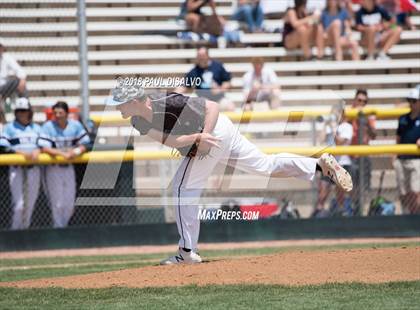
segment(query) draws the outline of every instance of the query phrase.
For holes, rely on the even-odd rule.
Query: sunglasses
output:
[[[357,98],[357,101],[360,102],[367,103],[368,101],[368,99],[365,99]]]

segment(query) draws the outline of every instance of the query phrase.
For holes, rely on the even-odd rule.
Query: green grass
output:
[[[174,253],[165,253],[161,254],[120,255],[96,256],[78,256],[22,259],[6,259],[0,260],[0,282],[16,281],[20,280],[83,274],[118,270],[130,268],[136,268],[144,266],[156,264],[161,259]],[[256,249],[211,250],[207,251],[201,251],[201,255],[206,259],[213,259],[223,257],[227,257],[251,255],[263,255],[301,250],[307,251],[330,250],[335,250],[359,248],[372,248],[407,247],[420,246],[420,242],[406,242],[402,243],[382,244],[348,244],[328,246],[305,246],[275,247]],[[24,269],[11,269],[15,267],[28,267]],[[72,267],[71,264],[86,264]],[[59,266],[64,264],[69,264],[69,266]]]
[[[134,263],[130,263],[110,265],[106,265],[94,264],[86,266],[49,268],[33,268],[21,270],[2,270],[0,273],[0,282],[18,281],[23,280],[45,278],[66,276],[87,274],[91,273],[100,272],[122,270],[132,268],[137,268],[147,266],[153,263],[147,262],[136,262]]]
[[[106,256],[104,255],[82,256],[74,256],[54,257],[36,258],[14,259],[6,259],[0,260],[0,268],[11,267],[28,266],[32,265],[41,266],[45,265],[66,264],[75,264],[98,263],[107,263],[125,261],[132,261],[136,262],[145,260],[158,259],[162,257],[162,254],[153,254],[139,255],[130,254],[126,255],[110,255]]]
[[[398,310],[411,309],[418,309],[420,302],[420,281],[415,282],[401,282],[370,285],[353,283],[349,284],[332,284],[317,286],[294,287],[259,285],[209,286],[202,287],[192,286],[173,288],[147,288],[143,289],[121,288],[97,289],[62,289],[58,288],[38,289],[28,289],[0,288],[0,309],[40,309],[44,310],[69,309],[154,309],[213,309],[294,309],[358,309],[379,310],[394,309]]]

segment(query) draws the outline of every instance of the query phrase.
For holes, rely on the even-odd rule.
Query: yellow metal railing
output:
[[[39,164],[43,165],[52,164],[79,163],[85,163],[89,162],[96,163],[103,163],[127,161],[140,160],[152,160],[171,159],[178,158],[170,153],[172,152],[167,150],[155,151],[96,151],[86,153],[70,161],[65,160],[62,156],[52,157],[46,154],[41,154],[36,162],[26,160],[23,155],[11,154],[4,154],[0,155],[0,165],[24,165]],[[403,154],[420,155],[420,147],[414,144],[402,144],[398,145],[355,146],[349,146],[327,147],[323,146],[311,147],[280,147],[262,148],[261,150],[267,154],[286,153],[300,154],[306,156],[318,157],[323,153],[330,153],[334,155],[349,155],[368,156],[390,154]]]
[[[277,120],[299,121],[305,118],[315,118],[321,116],[329,115],[332,111],[329,109],[324,109],[312,110],[308,109],[303,111],[284,111],[280,110],[260,111],[247,111],[242,113],[236,112],[223,112],[234,122],[263,122]],[[372,107],[367,107],[361,110],[365,115],[375,115],[377,119],[394,119],[404,114],[409,113],[409,108],[397,108],[387,109]],[[105,115],[92,115],[91,118],[95,124],[129,124],[129,120],[125,120],[117,113],[113,114]],[[345,114],[348,119],[352,119],[356,118],[360,110],[356,109],[346,109]]]

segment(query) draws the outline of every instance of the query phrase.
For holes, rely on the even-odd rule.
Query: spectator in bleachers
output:
[[[338,122],[333,119],[327,119],[324,124],[323,135],[322,140],[329,146],[343,146],[350,145],[353,137],[353,128],[346,118],[343,110],[342,114]],[[330,215],[328,211],[325,208],[325,203],[331,191],[334,184],[330,180],[329,178],[322,176],[319,182],[319,190],[317,206],[312,215],[312,217],[325,217]],[[337,187],[336,188],[335,204],[336,202],[335,210],[344,215],[345,207],[344,208],[345,201],[345,192]],[[352,177],[353,175],[352,161],[350,156],[346,155],[336,156],[338,163],[349,172]]]
[[[411,21],[411,17],[410,19],[409,12],[410,8],[403,9],[402,5],[401,0],[378,0],[379,5],[380,5],[392,16],[393,20],[393,24],[396,25],[395,24],[403,28],[414,30],[416,29],[414,24]],[[415,8],[410,9],[415,11]]]
[[[339,4],[339,0],[328,0],[326,9],[322,13],[321,18],[321,22],[318,26],[318,32],[320,32],[324,38],[321,42],[329,46],[334,47],[335,51],[335,59],[339,61],[343,60],[343,48],[350,48],[352,52],[352,60],[359,60],[359,46],[357,42],[351,38],[352,31],[351,30],[351,26],[350,17],[346,9],[341,7]],[[320,49],[322,56],[325,48],[321,46]]]
[[[393,162],[396,170],[397,184],[399,191],[403,214],[420,214],[420,156],[416,155],[398,155],[397,159]],[[403,115],[399,118],[396,140],[397,144],[416,144],[420,148],[420,85],[415,89],[411,90],[407,100],[410,106],[410,113]]]
[[[262,32],[263,28],[262,28],[264,20],[264,14],[261,7],[259,0],[238,0],[234,2],[237,6],[232,16],[232,19],[242,22],[246,23],[249,32]]]
[[[185,86],[176,90],[177,92],[182,93],[186,92],[186,88],[191,88],[196,89],[197,95],[219,103],[221,110],[233,111],[235,108],[235,104],[225,97],[225,92],[231,88],[231,75],[224,67],[222,63],[212,59],[209,56],[208,49],[204,47],[200,47],[197,51],[197,55],[196,64],[194,68],[186,74],[186,80],[187,82]]]
[[[264,59],[260,57],[257,57],[252,59],[253,68],[248,71],[243,77],[243,87],[245,95],[245,110],[253,110],[252,106],[253,102],[268,102],[270,108],[274,109],[280,106],[280,85],[276,73],[269,66],[264,64]]]
[[[26,86],[26,74],[22,68],[12,56],[8,52],[7,54],[4,42],[0,39],[0,122],[4,122],[3,115],[5,100],[8,98],[16,95],[18,97],[28,97]]]
[[[391,24],[392,18],[388,12],[383,8],[377,5],[374,0],[362,0],[360,9],[356,14],[356,29],[362,33],[362,37],[361,44],[367,48],[367,59],[372,61],[375,57],[375,50],[378,45],[380,49],[376,59],[383,60],[391,59],[387,54],[391,47],[399,42],[402,29],[400,26]]]
[[[351,122],[353,129],[352,145],[369,145],[370,141],[376,139],[376,117],[372,115],[367,116],[361,113],[363,108],[368,104],[368,92],[364,89],[358,89],[356,92],[355,98],[352,104],[352,108],[359,110],[359,116]],[[359,181],[361,176],[363,176],[364,182],[364,186],[363,190],[369,191],[371,187],[371,161],[369,157],[363,157],[353,156],[354,179],[356,180],[355,187],[353,191],[354,197],[353,197],[356,210],[360,210],[360,206],[357,194],[358,194]],[[358,137],[360,133],[362,137]],[[364,166],[361,168],[361,164]]]
[[[180,17],[185,19],[188,29],[194,32],[199,33],[207,33],[215,35],[221,35],[223,32],[223,26],[225,22],[223,18],[217,14],[216,9],[216,5],[214,0],[186,0],[182,5],[181,10]],[[201,9],[207,5],[211,7],[212,12],[212,16],[207,16],[202,13]]]
[[[315,44],[319,47],[323,45],[321,41],[323,40],[322,34],[317,32],[317,25],[320,19],[320,11],[316,10],[313,14],[309,15],[306,8],[306,0],[294,0],[294,7],[287,10],[284,20],[283,43],[286,49],[292,49],[301,48],[303,52],[305,60],[310,60],[312,57],[311,47]],[[321,49],[318,47],[318,58],[321,58],[322,54]]]
[[[363,140],[361,144],[368,145],[371,140],[376,138],[376,132],[375,128],[376,118],[374,115],[369,115],[366,122],[361,126],[364,126],[362,134]],[[352,104],[352,108],[362,111],[363,107],[364,109],[368,103],[368,93],[366,89],[358,89],[355,94],[355,98]],[[358,139],[359,123],[360,123],[359,119],[354,119],[352,122],[353,130],[354,132],[352,140],[352,144],[355,145],[359,144]]]
[[[15,117],[14,121],[6,125],[0,136],[0,148],[3,153],[9,153],[22,154],[28,161],[36,160],[40,152],[37,142],[41,132],[41,127],[32,122],[33,111],[27,98],[22,97],[16,100],[13,106]],[[11,229],[25,229],[30,226],[32,215],[39,191],[41,171],[39,166],[33,165],[21,166],[11,165],[9,168],[9,183],[12,199],[12,207],[13,211]]]
[[[54,120],[46,122],[42,127],[41,135],[39,140],[39,144],[44,152],[54,156],[60,155],[68,161],[80,155],[86,151],[86,147],[90,142],[89,136],[80,122],[68,118],[69,112],[69,108],[66,102],[59,101],[53,106]],[[46,168],[46,192],[51,205],[54,225],[54,227],[59,228],[67,226],[74,212],[74,204],[76,192],[76,186],[75,173],[73,165],[68,163],[62,163],[64,164],[50,165]]]
[[[340,6],[346,9],[348,14],[349,14],[350,18],[350,23],[352,27],[354,26],[353,21],[354,23],[354,17],[355,13],[353,9],[353,0],[339,0],[339,2]]]

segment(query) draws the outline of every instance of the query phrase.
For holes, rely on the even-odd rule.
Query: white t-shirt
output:
[[[248,71],[248,72],[244,74],[243,79],[243,85],[244,91],[248,91],[252,88],[253,82],[258,79],[260,83],[264,85],[277,85],[279,84],[277,75],[276,74],[271,68],[265,65],[264,65],[262,69],[261,76],[257,78],[254,74],[254,70],[253,68]]]
[[[14,58],[7,53],[3,53],[0,57],[0,86],[4,85],[6,82],[8,77],[11,76],[15,76],[20,79],[26,79],[26,74],[21,67],[15,60]]]
[[[273,13],[283,13],[290,7],[294,7],[294,0],[262,0],[260,1],[264,14]],[[326,0],[308,0],[307,2],[307,6],[308,12],[312,12],[316,9],[320,10],[322,11],[326,6]]]
[[[353,134],[353,128],[351,124],[346,122],[342,122],[337,128],[337,136],[343,139],[344,139],[348,140],[342,145],[350,145],[351,143],[352,138]],[[346,155],[341,155],[336,157],[337,160],[340,165],[351,165],[352,163],[350,156]]]

